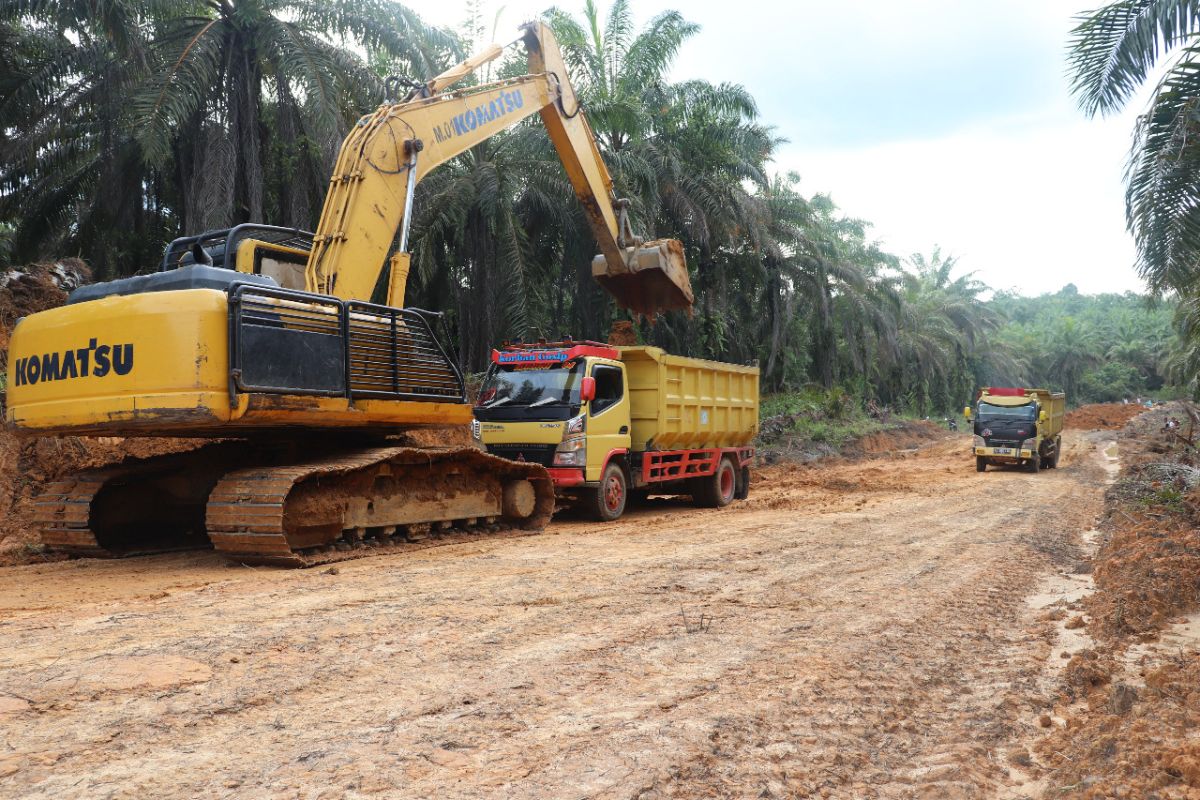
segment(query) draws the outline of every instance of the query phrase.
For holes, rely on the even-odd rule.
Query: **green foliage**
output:
[[[0,222],[0,266],[4,266],[10,264],[13,250],[13,239],[15,232],[15,226],[10,223]]]
[[[1118,112],[1155,69],[1159,61],[1171,51],[1173,59],[1156,86],[1148,111],[1138,117],[1127,175],[1127,218],[1138,248],[1138,269],[1155,293],[1173,290],[1188,294],[1195,290],[1200,252],[1200,147],[1194,137],[1195,110],[1200,94],[1200,5],[1193,0],[1117,0],[1081,17],[1069,45],[1074,89],[1084,110],[1090,114]]]
[[[769,445],[786,438],[827,445],[836,448],[848,442],[887,428],[887,424],[866,414],[860,403],[840,388],[826,390],[814,387],[809,387],[800,391],[770,394],[763,397],[760,406],[760,417],[764,420],[760,440]]]
[[[1165,303],[1151,305],[1146,298],[1132,293],[1089,296],[1079,294],[1073,285],[1056,292],[1031,298],[1003,292],[996,295],[988,304],[1009,320],[997,337],[998,344],[1012,356],[1010,362],[1002,367],[994,362],[984,364],[979,375],[980,384],[1007,385],[1030,385],[1067,391],[1069,404],[1114,401],[1160,391],[1168,380],[1165,371],[1175,336],[1172,329],[1174,309]]]
[[[1136,368],[1130,364],[1117,361],[1111,361],[1098,368],[1085,373],[1082,377],[1079,387],[1080,400],[1075,402],[1117,402],[1122,400],[1135,398],[1146,393],[1145,381]]]
[[[677,353],[760,365],[764,391],[786,392],[777,403],[817,403],[796,418],[814,437],[837,438],[839,429],[869,425],[861,410],[867,402],[920,415],[941,415],[962,407],[981,383],[1029,383],[1066,388],[1077,401],[1135,388],[1152,392],[1171,379],[1195,392],[1200,346],[1171,346],[1167,308],[1149,311],[1133,296],[1083,297],[1071,287],[1047,298],[987,297],[989,289],[939,250],[902,259],[880,248],[867,221],[844,216],[829,195],[804,191],[798,174],[778,174],[772,158],[782,139],[762,118],[747,86],[669,79],[674,60],[699,29],[678,11],[665,11],[637,27],[629,0],[616,0],[604,10],[588,0],[580,8],[546,11],[619,197],[628,198],[634,227],[649,238],[671,237],[683,241],[696,299],[695,315],[671,314],[638,328],[639,340]],[[490,35],[477,3],[469,6],[462,36],[431,28],[403,5],[387,0],[267,0],[198,4],[176,0],[117,0],[97,6],[16,1],[0,4],[0,217],[15,227],[0,226],[0,259],[30,260],[82,253],[103,279],[153,267],[167,239],[248,220],[311,229],[317,219],[339,142],[355,119],[380,102],[387,73],[429,78]],[[591,278],[592,234],[543,125],[532,119],[479,145],[424,177],[415,194],[408,303],[444,313],[463,369],[478,373],[498,340],[534,336],[603,339],[621,314]],[[1080,33],[1079,80],[1102,83],[1094,107],[1120,103],[1144,73],[1147,37],[1169,43],[1191,26],[1191,11],[1165,23],[1166,3],[1131,2]],[[523,75],[525,59],[516,53],[465,82]],[[1181,330],[1200,330],[1200,312],[1184,302],[1176,319]]]

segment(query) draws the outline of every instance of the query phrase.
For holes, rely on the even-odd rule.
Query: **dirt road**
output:
[[[228,567],[209,553],[117,562],[79,561],[0,569],[0,795],[8,797],[435,797],[440,798],[1023,797],[1021,776],[1010,768],[1011,744],[1031,735],[1044,708],[1040,678],[1053,652],[1053,630],[1026,601],[1047,575],[1075,566],[1079,538],[1100,506],[1104,434],[1069,433],[1062,466],[1035,476],[1014,471],[975,473],[965,437],[936,442],[916,454],[816,469],[767,467],[749,502],[715,513],[661,500],[608,526],[560,518],[541,536],[499,538],[338,565],[336,573]]]

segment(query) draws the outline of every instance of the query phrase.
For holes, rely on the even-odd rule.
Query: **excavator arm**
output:
[[[557,44],[550,29],[542,23],[530,23],[523,28],[523,40],[529,55],[529,75],[453,92],[444,91],[504,51],[497,45],[428,81],[405,102],[384,105],[359,120],[342,145],[306,268],[307,290],[348,299],[370,299],[385,265],[388,270],[388,305],[403,306],[409,264],[408,244],[415,186],[424,175],[446,161],[536,113],[540,113],[602,252],[593,262],[593,276],[626,309],[649,316],[671,309],[691,309],[693,298],[681,243],[672,239],[644,243],[632,233],[626,213],[627,202],[615,198],[612,181],[570,82]],[[399,233],[399,247],[392,252]]]

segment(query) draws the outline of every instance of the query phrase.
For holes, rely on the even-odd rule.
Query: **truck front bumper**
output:
[[[1025,459],[1029,459],[1033,458],[1035,451],[1027,448],[1020,449],[1016,448],[1000,447],[974,447],[975,456],[980,456],[992,458]]]
[[[563,468],[549,467],[548,471],[555,487],[560,488],[581,486],[585,484],[584,472],[582,469],[574,468]]]

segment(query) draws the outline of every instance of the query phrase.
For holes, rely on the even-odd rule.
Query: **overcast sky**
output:
[[[777,169],[800,173],[804,193],[828,192],[845,214],[871,221],[874,236],[894,254],[929,253],[938,245],[991,286],[1031,294],[1054,291],[1070,281],[1087,293],[1144,289],[1132,269],[1133,243],[1125,231],[1122,176],[1138,102],[1117,118],[1090,120],[1078,111],[1068,91],[1064,51],[1074,15],[1101,4],[1101,0],[857,0],[841,3],[704,0],[633,0],[639,26],[666,8],[678,9],[702,30],[683,47],[671,77],[743,83],[758,101],[762,119],[788,141],[777,154]],[[546,0],[485,0],[488,20],[500,13],[497,40],[510,41],[518,25],[551,5]],[[405,0],[431,23],[457,28],[466,18],[466,4],[460,0]],[[568,11],[582,11],[583,1],[558,3]]]

